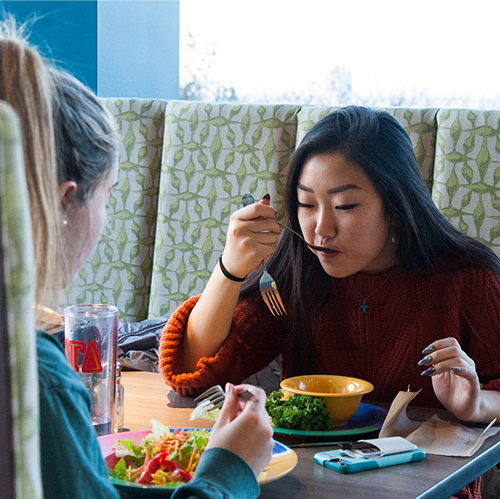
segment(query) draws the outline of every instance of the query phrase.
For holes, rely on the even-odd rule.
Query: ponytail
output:
[[[62,218],[59,208],[58,181],[55,152],[52,106],[52,79],[45,63],[36,50],[32,49],[23,35],[24,26],[17,28],[12,17],[0,24],[0,99],[6,101],[15,111],[20,121],[22,136],[23,150],[33,235],[36,276],[35,302],[42,305],[55,298],[61,284],[61,232]]]

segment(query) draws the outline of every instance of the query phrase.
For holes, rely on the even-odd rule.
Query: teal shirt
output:
[[[91,424],[90,411],[90,398],[84,385],[67,360],[62,345],[58,340],[43,332],[37,332],[37,341],[40,403],[40,436],[43,492],[45,499],[102,499],[119,499],[119,495],[109,479],[105,462],[102,456],[95,431]],[[203,452],[193,480],[180,488],[172,495],[172,499],[253,499],[260,494],[260,489],[253,472],[245,461],[230,451],[216,448]]]
[[[45,499],[74,499],[78,498],[109,499],[119,499],[119,495],[109,479],[107,469],[97,439],[97,435],[91,423],[90,410],[90,397],[79,377],[67,360],[61,343],[46,333],[38,332],[37,338],[40,406],[40,433],[42,482]]]

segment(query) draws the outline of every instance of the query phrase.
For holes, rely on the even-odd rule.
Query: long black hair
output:
[[[308,159],[319,154],[341,153],[345,159],[358,165],[370,179],[382,199],[385,211],[393,225],[397,241],[396,256],[398,266],[413,274],[434,275],[468,266],[474,266],[500,273],[500,260],[488,247],[456,229],[438,210],[421,176],[410,138],[402,126],[388,112],[349,105],[333,112],[314,125],[293,154],[287,179],[286,204],[289,226],[299,233],[297,184],[304,165]],[[311,324],[316,312],[333,296],[336,280],[324,272],[317,257],[295,236],[288,231],[284,231],[275,254],[269,260],[267,266],[285,300],[290,316],[283,326],[293,342],[293,365],[298,375],[314,371],[314,346],[311,339]],[[243,295],[256,289],[259,276],[253,274],[241,291]]]

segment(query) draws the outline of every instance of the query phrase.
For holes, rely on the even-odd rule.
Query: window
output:
[[[400,0],[358,1],[311,0],[180,0],[180,94],[183,99],[277,103],[389,106],[498,108],[500,97],[499,31],[500,3],[496,0],[478,0],[472,4],[443,0],[404,2]]]

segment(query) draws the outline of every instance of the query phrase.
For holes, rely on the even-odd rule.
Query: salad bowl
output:
[[[297,463],[298,458],[295,452],[287,446],[279,442],[275,441],[273,450],[272,459],[264,471],[257,479],[260,485],[274,481],[286,475],[294,468]],[[163,498],[170,497],[178,486],[173,487],[134,483],[112,477],[111,481],[119,492],[122,498],[144,499],[163,497]],[[98,437],[101,452],[106,462],[108,470],[114,469],[120,458],[116,457],[114,448],[116,441],[129,439],[133,441],[135,445],[140,446],[144,438],[151,434],[152,430],[138,430],[106,435]],[[186,431],[200,430],[196,428],[176,428],[169,431]],[[210,430],[203,430],[210,432]]]
[[[305,375],[288,378],[282,381],[280,385],[285,398],[295,395],[309,395],[321,398],[325,401],[326,407],[331,414],[333,419],[333,426],[338,427],[346,425],[350,419],[357,411],[363,395],[370,393],[375,387],[367,381],[353,377],[319,374],[317,375]]]

